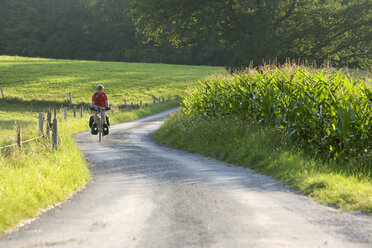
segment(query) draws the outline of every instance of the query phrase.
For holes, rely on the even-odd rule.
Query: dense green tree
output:
[[[229,59],[228,63],[234,66],[247,65],[251,59],[257,64],[263,60],[277,59],[282,62],[288,57],[315,60],[322,63],[331,58],[338,65],[349,63],[361,66],[371,65],[371,13],[372,9],[370,0],[320,0],[316,1],[296,0],[211,0],[200,1],[194,0],[131,0],[130,14],[137,28],[138,32],[155,41],[167,40],[177,47],[181,47],[185,45],[202,45],[212,36],[225,46]]]
[[[347,65],[365,67],[371,66],[372,42],[372,0],[318,0],[314,1],[300,0],[166,0],[0,0],[0,54],[61,58],[150,62],[239,66],[248,65],[252,60],[257,65],[263,61],[276,60],[281,63],[288,58],[315,60],[318,64],[330,60],[336,65]]]
[[[5,33],[2,31],[4,30],[6,26],[5,27],[6,20],[10,17],[8,16],[9,12],[9,0],[1,0],[0,3],[0,54],[4,54],[5,52],[5,46],[6,38],[7,40]]]
[[[9,8],[7,14],[8,17],[1,32],[6,38],[3,44],[6,54],[16,54],[26,56],[37,56],[67,58],[74,58],[74,51],[79,51],[82,45],[80,41],[81,37],[80,27],[80,23],[79,1],[69,0],[63,0],[63,2],[56,0],[13,0],[9,2]]]
[[[135,38],[135,34],[134,29],[130,20],[127,16],[126,12],[128,5],[128,1],[108,0],[97,0],[95,1],[85,1],[85,10],[87,18],[81,22],[83,34],[87,39],[87,44],[91,50],[95,51],[91,59],[106,60],[118,60],[123,59],[132,60],[133,58],[126,57],[126,50],[132,48],[137,42]]]
[[[5,0],[0,0],[0,54],[61,58],[106,60],[155,62],[193,64],[225,64],[222,59],[217,60],[213,54],[208,54],[204,51],[199,52],[199,47],[188,47],[177,49],[172,46],[166,41],[156,44],[149,42],[144,42],[146,38],[142,34],[137,34],[134,26],[127,14],[129,1],[123,0]]]
[[[283,32],[287,33],[286,40],[287,47],[281,47],[281,51],[289,57],[293,57],[306,58],[311,60],[315,60],[320,63],[328,60],[332,61],[337,65],[363,66],[366,67],[371,66],[372,62],[372,1],[368,0],[360,0],[342,1],[328,0],[326,1],[314,1],[315,4],[299,6],[298,14],[290,18]]]

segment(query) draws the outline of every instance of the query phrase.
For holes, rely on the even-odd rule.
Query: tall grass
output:
[[[273,177],[304,194],[308,195],[319,202],[345,210],[359,210],[365,212],[372,213],[372,185],[371,176],[362,171],[358,171],[351,169],[357,167],[354,162],[350,162],[351,170],[345,170],[344,166],[336,162],[326,162],[309,154],[294,143],[289,143],[283,136],[280,131],[272,127],[259,124],[253,124],[236,117],[227,116],[215,118],[207,118],[196,115],[179,112],[170,117],[154,135],[154,139],[168,146],[219,159],[235,165],[252,168],[257,172],[264,173]]]
[[[91,178],[86,162],[77,148],[74,142],[69,135],[71,133],[65,128],[60,128],[60,147],[56,150],[51,149],[51,142],[46,138],[23,145],[22,150],[15,149],[1,155],[0,166],[0,232],[16,225],[20,220],[33,217],[38,214],[39,210],[46,208],[57,202],[63,201],[66,197],[86,184]]]
[[[249,69],[240,73],[227,75],[220,75],[201,82],[199,88],[189,89],[181,107],[186,114],[194,114],[210,118],[225,116],[237,117],[251,123],[258,123],[275,127],[288,140],[294,141],[302,145],[305,149],[319,154],[329,160],[343,161],[347,163],[352,160],[359,160],[360,169],[370,171],[372,158],[372,89],[369,82],[359,77],[350,77],[340,71],[334,72],[325,69],[320,71],[291,65],[280,68],[264,67],[253,70]]]

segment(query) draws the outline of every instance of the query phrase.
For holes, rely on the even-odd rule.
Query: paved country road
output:
[[[351,247],[372,247],[372,216],[358,213],[342,213],[336,210],[319,204],[291,190],[269,177],[257,174],[248,169],[236,167],[211,159],[159,146],[149,136],[161,125],[163,117],[171,112],[167,111],[144,119],[112,126],[110,135],[101,143],[87,132],[77,135],[76,139],[79,146],[91,165],[91,169],[94,179],[87,187],[59,206],[47,212],[34,222],[7,236],[0,238],[0,247],[18,248],[53,247],[157,247],[164,248],[187,247]]]

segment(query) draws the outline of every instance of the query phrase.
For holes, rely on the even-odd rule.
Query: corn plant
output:
[[[189,114],[195,114],[209,118],[224,116],[233,116],[245,119],[249,121],[275,126],[288,139],[295,140],[309,149],[325,154],[330,159],[347,160],[361,155],[372,154],[372,93],[371,86],[365,81],[359,78],[355,79],[340,72],[330,72],[326,70],[319,71],[298,67],[294,69],[282,68],[269,69],[262,68],[258,70],[211,78],[200,83],[200,87],[188,90],[181,106],[182,111]]]

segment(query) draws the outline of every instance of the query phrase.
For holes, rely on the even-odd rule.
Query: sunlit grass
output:
[[[18,151],[14,151],[7,157],[3,157],[0,161],[0,232],[14,226],[22,219],[34,217],[40,210],[49,206],[57,202],[63,201],[69,195],[83,186],[91,177],[85,161],[71,138],[62,135],[63,143],[57,151],[53,151],[48,147],[40,153],[36,152],[46,145],[44,142],[35,142],[27,146],[20,156]]]
[[[168,97],[169,96],[182,95],[184,90],[188,84],[193,85],[198,80],[210,73],[223,69],[220,67],[198,66],[134,63],[110,62],[83,61],[73,60],[59,60],[0,56],[0,85],[7,96],[13,96],[22,97],[27,100],[32,99],[38,99],[53,100],[62,102],[69,99],[69,93],[71,91],[74,103],[85,102],[90,102],[90,97],[98,84],[103,84],[109,96],[112,103],[121,103],[125,97],[128,101],[135,101],[152,102],[152,95]]]
[[[167,100],[174,101],[180,97],[188,86],[195,85],[197,81],[210,73],[225,70],[219,67],[155,64],[108,62],[45,59],[39,58],[30,58],[7,56],[0,56],[0,86],[4,91],[6,98],[6,102],[0,101],[0,139],[13,135],[15,122],[23,127],[37,124],[38,118],[38,112],[49,107],[56,107],[68,106],[70,116],[72,107],[69,103],[69,92],[71,92],[73,104],[89,104],[93,93],[97,84],[103,84],[108,95],[112,106],[119,104],[124,105],[124,97],[129,105],[132,101],[138,104],[141,100],[144,104],[152,104],[152,96],[162,96]]]

